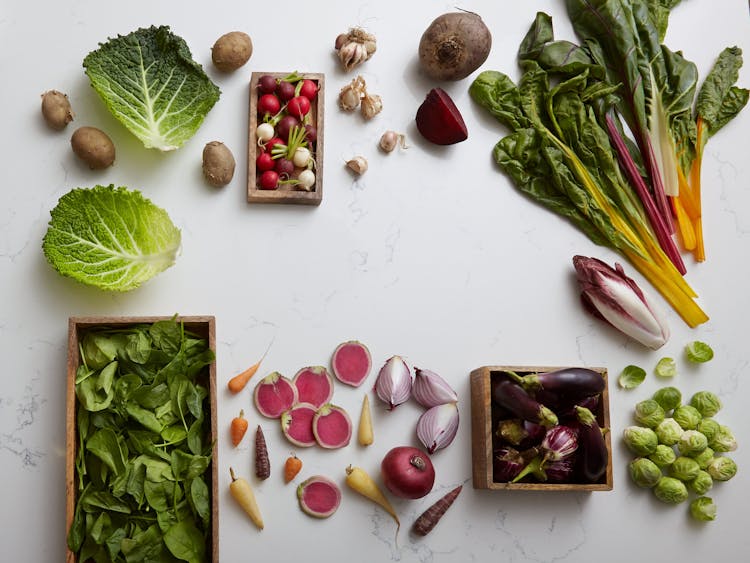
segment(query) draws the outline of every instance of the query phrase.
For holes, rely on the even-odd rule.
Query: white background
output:
[[[60,561],[64,550],[65,352],[67,317],[81,315],[212,314],[217,318],[220,444],[221,561],[536,561],[735,560],[750,548],[746,527],[748,484],[747,334],[750,220],[748,109],[708,144],[703,173],[703,207],[708,261],[697,265],[687,256],[688,278],[712,320],[692,331],[670,309],[671,341],[652,353],[583,313],[578,302],[571,261],[573,254],[593,255],[612,263],[618,258],[607,249],[596,247],[564,221],[518,194],[491,161],[491,147],[506,131],[468,98],[469,80],[442,85],[456,101],[469,127],[468,141],[445,149],[421,142],[412,122],[416,109],[434,83],[420,74],[415,56],[420,35],[434,17],[455,7],[453,2],[216,2],[212,3],[68,1],[51,3],[3,2],[0,11],[1,106],[0,267],[3,295],[0,305],[0,469],[3,483],[0,542],[9,561]],[[345,490],[341,509],[329,520],[316,521],[299,512],[292,485],[283,486],[279,471],[291,448],[272,421],[260,420],[246,393],[233,397],[224,391],[226,381],[258,358],[272,337],[276,339],[257,378],[275,369],[291,376],[303,365],[326,364],[339,341],[357,338],[370,345],[375,369],[362,389],[337,388],[333,399],[357,419],[361,400],[383,362],[394,353],[442,374],[460,393],[461,428],[453,445],[435,455],[436,489],[423,500],[394,502],[403,522],[398,548],[393,541],[394,525],[381,510]],[[635,363],[650,371],[646,383],[630,393],[610,385],[615,482],[613,491],[588,494],[531,494],[476,491],[470,485],[469,371],[487,364],[606,366],[613,381],[624,366]],[[679,373],[674,381],[687,396],[702,388],[719,393],[726,407],[717,417],[738,433],[740,474],[710,491],[719,508],[718,520],[705,526],[690,521],[686,506],[665,506],[629,482],[620,432],[631,422],[632,406],[660,386],[651,369],[662,356],[676,357]],[[183,233],[183,252],[175,266],[129,294],[110,294],[63,279],[45,261],[40,246],[53,205],[70,189],[112,183],[138,189],[167,211]],[[151,25],[171,25],[222,90],[221,98],[193,139],[171,155],[147,150],[108,113],[88,83],[80,63],[105,38]],[[327,83],[324,197],[320,207],[248,205],[245,199],[248,84],[251,71],[323,71]],[[722,47],[737,44],[750,54],[750,21],[746,2],[693,0],[675,9],[666,43],[697,63],[702,76]],[[365,450],[353,444],[341,451],[297,450],[305,465],[302,476],[323,473],[343,484],[344,468],[352,462],[377,475],[380,459],[394,445],[417,444],[413,429],[420,410],[412,402],[389,414],[374,401],[376,444]],[[466,1],[460,7],[480,13],[493,33],[493,49],[484,67],[517,76],[516,49],[538,9],[552,13],[558,37],[572,38],[561,0],[519,2]],[[256,531],[227,495],[229,464],[245,476],[252,473],[250,442],[233,451],[225,429],[241,407],[265,428],[274,472],[270,480],[255,484],[267,529]],[[336,93],[353,76],[342,73],[332,50],[336,35],[357,24],[377,35],[378,53],[360,69],[370,90],[384,98],[384,111],[370,123],[337,110]],[[107,130],[118,148],[116,165],[100,173],[87,170],[71,153],[68,136],[81,124]],[[255,42],[251,62],[233,75],[220,75],[210,65],[210,46],[222,33],[245,30]],[[204,143],[221,139],[232,149],[239,162],[233,183],[219,190],[206,186],[199,167]],[[441,494],[460,483],[467,484],[457,502],[431,536],[418,540],[407,532],[412,520]],[[47,129],[40,116],[39,95],[51,87],[69,93],[77,120],[61,134]],[[683,360],[683,346],[696,338],[712,344],[716,358],[696,368]],[[405,132],[411,148],[384,156],[375,145],[386,128]],[[360,153],[368,158],[371,170],[356,181],[344,167],[345,160]],[[625,263],[626,270],[649,291],[654,291]],[[742,69],[740,84],[750,86],[750,71]]]

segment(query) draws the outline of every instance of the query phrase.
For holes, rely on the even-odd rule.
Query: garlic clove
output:
[[[458,398],[456,391],[438,374],[429,370],[415,368],[415,377],[413,387],[413,395],[416,401],[424,407],[431,408],[441,404],[457,402]]]
[[[456,403],[445,403],[447,404],[437,405],[424,412],[420,417],[417,423],[417,436],[430,455],[438,450],[447,447],[453,440],[456,436],[459,424],[459,412]]]
[[[366,85],[364,79],[360,76],[358,76],[342,88],[339,94],[339,104],[340,108],[346,111],[351,111],[359,107],[361,100],[366,93],[365,89]]]
[[[368,167],[368,161],[362,156],[357,156],[347,161],[346,166],[358,175],[362,175],[367,171]]]
[[[379,399],[388,405],[388,410],[392,409],[408,400],[411,394],[412,384],[412,379],[410,371],[407,365],[401,357],[396,355],[387,360],[379,372],[374,387],[376,393]]]
[[[383,107],[382,98],[378,95],[366,93],[361,101],[361,112],[364,118],[369,120],[382,111]]]

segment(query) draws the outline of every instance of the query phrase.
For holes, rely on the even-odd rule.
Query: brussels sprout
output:
[[[720,426],[718,422],[711,418],[703,418],[699,423],[696,429],[700,432],[705,435],[708,441],[710,442],[719,430]]]
[[[694,407],[690,405],[682,405],[674,409],[672,416],[683,429],[688,430],[696,429],[702,417],[699,411]]]
[[[709,442],[709,446],[717,452],[728,452],[736,450],[737,446],[737,443],[733,433],[727,426],[720,425],[718,430]]]
[[[668,446],[672,446],[676,444],[684,431],[677,421],[672,418],[666,418],[654,429],[659,443]]]
[[[710,475],[705,471],[701,470],[693,480],[687,483],[688,487],[697,494],[702,495],[709,491],[713,485],[713,480]]]
[[[624,441],[627,447],[634,453],[641,456],[647,456],[655,451],[658,441],[657,436],[652,429],[636,426],[629,426],[624,430],[623,435]]]
[[[676,455],[672,447],[663,444],[659,444],[654,452],[647,457],[658,466],[663,468],[672,464],[676,460]]]
[[[703,434],[696,430],[687,430],[681,435],[677,445],[678,451],[683,455],[698,454],[707,448],[708,443],[707,438]]]
[[[665,416],[664,410],[654,399],[647,399],[636,404],[634,417],[637,423],[648,428],[655,428],[658,424],[664,420]]]
[[[730,458],[722,456],[713,459],[707,466],[706,470],[713,479],[717,481],[727,481],[733,477],[734,477],[737,471],[737,464]]]
[[[692,481],[698,475],[700,468],[697,462],[692,458],[684,456],[678,456],[670,467],[670,472],[672,476],[684,482]]]
[[[703,417],[711,417],[718,413],[722,407],[722,404],[718,396],[709,391],[700,391],[695,393],[690,400],[690,405],[696,408]]]
[[[666,411],[671,411],[680,405],[682,400],[682,394],[676,387],[668,386],[660,389],[655,392],[652,398]]]
[[[655,373],[658,377],[662,377],[666,378],[675,376],[677,372],[676,364],[674,359],[670,357],[665,357],[660,359],[657,363],[655,367]]]
[[[637,486],[645,488],[652,488],[661,479],[662,475],[661,469],[653,462],[646,458],[637,458],[629,463],[629,468],[630,476]]]
[[[702,521],[713,521],[716,517],[716,506],[710,497],[700,497],[693,500],[690,504],[690,512],[693,518]]]
[[[678,479],[671,477],[663,476],[657,483],[653,489],[655,496],[660,500],[666,503],[677,504],[685,501],[688,497],[688,491],[686,485]]]
[[[685,350],[688,361],[695,363],[702,363],[710,361],[714,355],[712,348],[706,343],[699,341],[694,341],[685,346]]]
[[[701,469],[706,469],[709,463],[713,460],[715,451],[712,448],[708,447],[702,451],[692,456],[696,461]]]

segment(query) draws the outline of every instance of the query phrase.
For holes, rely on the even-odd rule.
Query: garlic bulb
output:
[[[382,111],[383,107],[382,98],[378,95],[370,94],[366,93],[361,101],[361,112],[363,117],[369,120]]]
[[[366,87],[365,81],[361,76],[357,76],[348,84],[341,89],[338,100],[340,108],[346,111],[351,111],[359,107],[361,99],[366,95],[365,87]]]
[[[376,37],[366,32],[360,28],[351,28],[348,33],[337,36],[335,43],[335,49],[337,50],[338,56],[344,68],[347,72],[366,61],[373,55],[376,50]]]

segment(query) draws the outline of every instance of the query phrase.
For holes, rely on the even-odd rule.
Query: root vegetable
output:
[[[315,175],[310,169],[301,171],[297,178],[298,186],[302,189],[306,191],[311,191],[314,185],[316,180]]]
[[[361,100],[366,95],[366,84],[362,76],[357,76],[348,84],[343,87],[340,91],[338,100],[339,106],[342,110],[351,111],[359,107]]]
[[[337,346],[332,356],[331,365],[333,373],[337,380],[347,385],[357,387],[361,385],[369,374],[372,364],[371,356],[369,350],[366,345],[358,341],[352,340],[343,343]]]
[[[392,410],[397,406],[407,401],[411,395],[412,383],[412,378],[410,370],[407,364],[400,356],[396,355],[389,358],[380,370],[376,379],[374,388],[379,399],[388,405],[388,410]]]
[[[293,156],[292,161],[296,167],[302,168],[306,167],[310,163],[312,156],[309,150],[305,147],[298,147]]]
[[[262,94],[271,94],[275,92],[277,87],[277,80],[272,76],[267,74],[261,76],[258,81],[258,87]]]
[[[258,139],[259,143],[263,143],[267,142],[273,138],[275,134],[274,127],[269,123],[261,123],[256,130],[256,135]]]
[[[346,469],[346,477],[345,482],[351,489],[379,505],[394,519],[397,524],[396,534],[400,527],[400,521],[393,507],[390,502],[369,474],[362,468],[349,465]]]
[[[55,90],[50,90],[41,95],[41,111],[46,124],[51,128],[57,130],[61,130],[65,128],[69,122],[73,121],[74,115],[67,95]]]
[[[336,512],[340,504],[341,498],[341,490],[335,483],[326,477],[320,475],[316,475],[309,478],[299,485],[297,489],[297,494],[300,507],[306,514],[318,518],[325,518],[329,517]]]
[[[361,446],[370,446],[374,441],[374,436],[369,401],[369,397],[366,393],[363,399],[358,430],[358,441]]]
[[[279,174],[273,170],[267,170],[260,175],[259,181],[259,185],[260,189],[267,190],[274,190],[278,188],[279,182]]]
[[[264,480],[270,476],[270,462],[266,442],[261,426],[259,424],[256,429],[255,442],[255,465],[256,475],[259,479]]]
[[[352,424],[350,418],[344,409],[335,405],[329,403],[319,408],[315,414],[312,421],[312,427],[316,442],[322,447],[328,449],[336,449],[348,445],[352,434]]]
[[[351,28],[348,33],[337,36],[335,43],[335,48],[339,58],[344,68],[347,72],[370,58],[376,50],[376,37],[360,28]]]
[[[73,134],[71,138],[71,146],[74,153],[81,159],[92,169],[103,169],[113,165],[115,158],[115,146],[107,134],[100,130],[93,127],[85,126],[77,129]]]
[[[233,418],[230,427],[230,433],[232,442],[235,447],[238,446],[245,434],[248,428],[248,421],[244,417],[244,410],[241,410],[238,417]]]
[[[303,463],[295,454],[291,454],[286,460],[284,466],[284,480],[286,484],[293,480],[296,475],[301,471]]]
[[[439,499],[419,516],[412,525],[412,530],[416,535],[423,536],[427,535],[435,526],[454,502],[462,490],[462,485],[459,485]]]
[[[435,476],[434,468],[427,454],[417,448],[409,446],[399,446],[391,449],[382,460],[381,467],[381,474],[387,489],[395,495],[402,498],[417,499],[425,496],[431,491],[434,484]]]
[[[269,115],[273,116],[279,112],[281,108],[281,103],[278,97],[273,94],[264,94],[258,99],[257,108],[259,115],[264,116]]]
[[[235,160],[231,151],[222,143],[218,141],[213,141],[206,144],[203,151],[203,162],[202,166],[203,174],[210,185],[216,187],[221,187],[226,185],[232,180],[235,169]]]
[[[255,363],[242,372],[230,379],[228,383],[228,387],[231,392],[236,394],[244,388],[252,377],[256,373],[265,357],[273,341],[273,339],[268,345],[261,358]]]
[[[248,515],[253,523],[261,530],[264,528],[263,519],[252,488],[245,479],[236,477],[232,468],[230,466],[230,473],[232,481],[230,484],[230,494],[241,507]]]
[[[492,43],[491,33],[478,14],[467,12],[454,12],[441,15],[432,22],[421,37],[418,53],[421,67],[429,77],[439,80],[460,80],[468,76],[482,65],[489,55]]]
[[[313,431],[312,422],[317,410],[314,405],[307,403],[298,403],[281,415],[280,420],[283,433],[288,440],[293,444],[299,447],[310,447],[316,444],[316,440]]]
[[[287,105],[287,110],[289,114],[294,116],[302,120],[310,111],[311,107],[310,100],[303,96],[296,96],[290,100]]]
[[[327,370],[321,366],[313,366],[300,369],[295,375],[292,380],[297,390],[298,401],[312,404],[318,408],[329,402],[333,395],[333,381]]]
[[[231,72],[236,70],[243,66],[250,58],[253,52],[253,47],[251,39],[246,33],[238,31],[234,31],[222,35],[215,43],[212,49],[212,60],[217,69],[223,72]]]
[[[426,140],[439,145],[449,145],[464,141],[468,138],[468,132],[464,121],[458,109],[448,94],[440,88],[433,88],[427,95],[424,101],[418,109],[416,116],[416,127]]]
[[[292,381],[277,372],[272,372],[258,383],[255,388],[253,396],[256,407],[263,416],[270,418],[278,418],[294,404],[297,402],[297,391]]]

